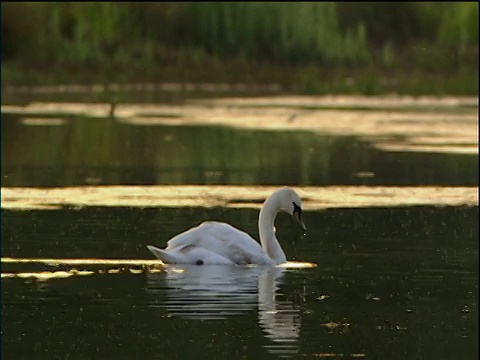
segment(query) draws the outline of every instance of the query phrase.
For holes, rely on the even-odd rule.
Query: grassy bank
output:
[[[135,82],[239,82],[254,83],[271,82],[280,83],[285,91],[305,93],[329,93],[333,92],[375,94],[389,92],[420,94],[478,94],[478,3],[289,3],[211,3],[207,2],[159,3],[2,3],[2,85],[26,85],[68,83]]]

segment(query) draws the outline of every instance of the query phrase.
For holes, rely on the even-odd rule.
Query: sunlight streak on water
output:
[[[51,118],[29,117],[26,117],[21,119],[22,124],[32,126],[54,126],[65,125],[67,120],[60,118],[53,119]]]
[[[30,278],[34,278],[39,281],[44,281],[52,279],[59,279],[68,278],[72,276],[82,276],[91,275],[95,273],[93,271],[79,270],[73,269],[69,271],[60,271],[50,272],[46,271],[38,272],[29,272],[7,273],[1,273],[1,278],[23,278],[21,279]]]
[[[259,208],[267,196],[278,187],[266,186],[221,186],[191,185],[187,186],[161,185],[152,186],[88,186],[55,188],[1,187],[1,209],[57,209],[62,206],[114,206],[143,207],[195,207]],[[409,187],[379,186],[339,186],[317,187],[308,186],[298,188],[305,210],[316,210],[328,208],[421,205],[478,205],[478,187],[449,187],[441,186]]]
[[[111,275],[128,273],[133,274],[141,274],[147,272],[155,273],[163,271],[165,264],[159,260],[137,259],[98,259],[92,258],[80,259],[59,259],[37,258],[17,258],[5,257],[1,259],[2,267],[9,266],[21,265],[21,267],[31,264],[43,267],[57,267],[62,266],[67,269],[60,271],[45,271],[43,270],[26,272],[23,268],[15,272],[2,272],[1,279],[14,278],[33,278],[39,281],[44,281],[52,279],[62,279],[74,276],[81,276],[97,274],[103,275],[107,274]],[[88,269],[80,270],[70,267],[79,266],[88,267]]]
[[[27,272],[23,271],[13,272],[1,272],[1,279],[14,278],[33,278],[39,281],[44,281],[52,279],[61,279],[68,278],[72,276],[81,276],[97,274],[106,275],[123,274],[127,272],[131,274],[138,274],[149,273],[153,274],[167,271],[171,274],[182,274],[185,270],[180,267],[176,267],[164,264],[161,260],[133,259],[96,259],[92,258],[86,259],[58,259],[36,258],[15,258],[5,257],[1,259],[2,265],[11,264],[37,264],[47,266],[65,266],[69,267],[78,265],[100,267],[112,265],[116,267],[107,269],[103,268],[92,270],[83,270],[71,269],[63,271],[49,271]],[[279,265],[278,268],[293,269],[311,268],[317,266],[316,264],[304,262],[290,262]],[[233,267],[240,270],[243,268],[248,271],[259,266],[253,265],[243,267],[237,266]],[[195,266],[194,269],[200,269],[206,266],[199,267]]]
[[[317,266],[318,265],[314,263],[304,262],[294,262],[288,261],[287,263],[278,265],[277,267],[278,267],[290,269],[312,268]]]
[[[42,263],[46,265],[54,266],[61,265],[147,265],[145,266],[153,265],[157,265],[164,266],[165,264],[160,260],[136,259],[97,259],[93,258],[85,259],[59,259],[37,258],[18,258],[2,257],[1,260],[2,263]]]
[[[93,258],[83,259],[59,259],[37,258],[21,258],[1,257],[1,263],[41,263],[52,266],[65,265],[130,265],[153,266],[157,265],[164,266],[168,266],[160,260],[138,259],[97,259]],[[292,262],[290,261],[286,263],[278,265],[278,267],[287,268],[307,268],[316,267],[317,265],[313,263],[303,262]],[[245,267],[256,267],[256,265],[249,265]]]

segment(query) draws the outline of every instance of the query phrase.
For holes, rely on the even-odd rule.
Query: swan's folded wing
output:
[[[241,265],[250,264],[269,264],[271,261],[265,254],[260,244],[246,233],[233,227],[229,224],[217,222],[205,222],[176,236],[168,242],[167,250],[175,250],[183,248],[187,246],[193,246],[204,249],[230,260],[234,263]]]
[[[169,250],[189,245],[193,245],[206,248],[214,247],[215,248],[221,247],[226,245],[230,242],[243,243],[252,241],[257,245],[259,244],[246,233],[235,228],[227,223],[208,221],[175,236],[167,242],[167,250]]]

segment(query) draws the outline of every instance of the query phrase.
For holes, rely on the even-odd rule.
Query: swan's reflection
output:
[[[296,354],[298,350],[296,342],[300,334],[300,312],[291,301],[280,301],[276,299],[277,295],[278,285],[281,280],[285,269],[277,267],[271,267],[259,275],[258,284],[258,296],[259,324],[264,331],[267,337],[275,343],[265,346],[269,352],[281,355]]]
[[[259,316],[259,325],[263,329],[265,336],[273,342],[266,347],[269,352],[285,355],[298,352],[296,343],[300,333],[300,313],[290,301],[278,301],[278,286],[286,270],[281,267],[265,267],[207,266],[183,265],[181,266],[169,266],[165,272],[153,274],[148,274],[147,287],[147,293],[156,296],[150,305],[165,307],[170,315],[181,316],[185,318],[208,319],[224,319],[229,316],[243,314],[258,306]]]

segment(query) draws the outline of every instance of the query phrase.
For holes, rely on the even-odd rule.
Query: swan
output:
[[[147,248],[158,258],[167,264],[225,265],[246,265],[250,264],[263,265],[277,265],[287,262],[286,257],[276,237],[274,230],[274,221],[278,211],[284,211],[290,214],[299,223],[305,234],[306,228],[302,219],[302,206],[301,199],[295,191],[288,187],[282,187],[271,194],[263,204],[259,214],[258,225],[261,245],[249,235],[227,223],[210,221],[204,222],[197,226],[175,236],[168,241],[165,250],[148,244]]]

